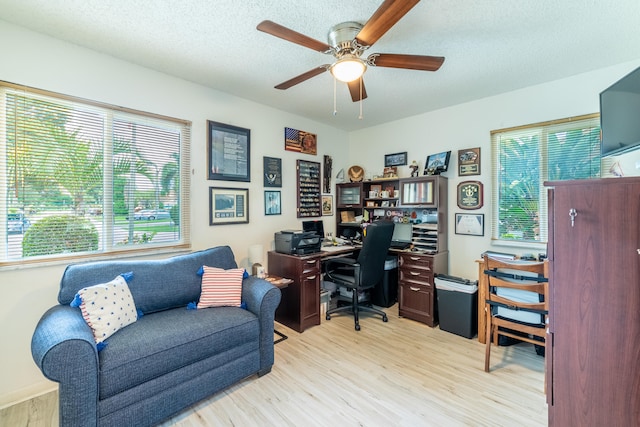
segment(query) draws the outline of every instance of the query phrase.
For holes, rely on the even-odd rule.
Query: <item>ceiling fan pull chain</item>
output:
[[[336,94],[336,90],[337,82],[336,84],[336,79],[334,76],[333,81],[334,85],[333,98],[334,105],[333,114],[335,117],[337,114],[337,109]]]
[[[363,81],[362,76],[359,80],[360,96],[359,95],[360,101],[359,100],[360,113],[358,119],[362,120],[363,118],[363,96],[362,98],[363,93],[362,88],[363,90]]]

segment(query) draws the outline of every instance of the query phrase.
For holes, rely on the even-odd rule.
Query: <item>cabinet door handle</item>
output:
[[[306,263],[309,264],[315,264],[316,262],[316,260],[307,260]]]
[[[306,279],[309,280],[314,280],[316,277],[316,275],[312,275],[314,276],[310,276]]]
[[[416,292],[420,291],[420,288],[409,287],[410,290]]]
[[[577,211],[573,208],[572,207],[569,211],[569,212],[571,227],[574,227],[575,221],[575,219],[577,215]]]

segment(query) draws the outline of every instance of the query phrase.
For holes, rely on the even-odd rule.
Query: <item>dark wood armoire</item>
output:
[[[640,426],[640,177],[554,182],[545,183],[549,188],[549,241],[550,309],[547,348],[546,375],[549,427],[582,426]]]

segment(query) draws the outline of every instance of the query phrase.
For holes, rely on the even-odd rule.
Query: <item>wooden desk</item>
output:
[[[320,255],[323,260],[329,257],[338,256],[344,256],[348,254],[352,253],[361,249],[361,246],[344,245],[342,246],[322,246],[321,248]]]
[[[320,324],[320,296],[321,268],[320,264],[321,254],[317,253],[297,256],[270,251],[268,255],[268,268],[269,274],[293,279],[286,289],[282,289],[282,295],[281,302],[276,310],[275,320],[298,332],[303,332],[306,328]]]

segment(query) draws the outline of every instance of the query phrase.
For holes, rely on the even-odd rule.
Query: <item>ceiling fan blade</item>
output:
[[[383,4],[379,7],[356,36],[356,40],[363,46],[371,46],[381,37],[410,10],[420,1],[418,0],[385,0]]]
[[[331,50],[331,48],[328,44],[324,43],[285,27],[269,20],[265,20],[258,24],[256,28],[259,30],[269,34],[314,50],[324,53]]]
[[[296,85],[325,72],[328,69],[329,65],[323,65],[306,72],[291,79],[279,84],[274,88],[284,90]]]
[[[353,102],[357,102],[361,100],[367,99],[367,94],[362,77],[355,80],[347,83]],[[362,91],[360,91],[361,87],[360,83],[362,81]],[[362,98],[360,95],[362,93]]]
[[[409,69],[427,71],[435,71],[439,69],[443,63],[445,59],[444,57],[398,54],[372,54],[367,59],[367,61],[375,66],[384,67]]]

